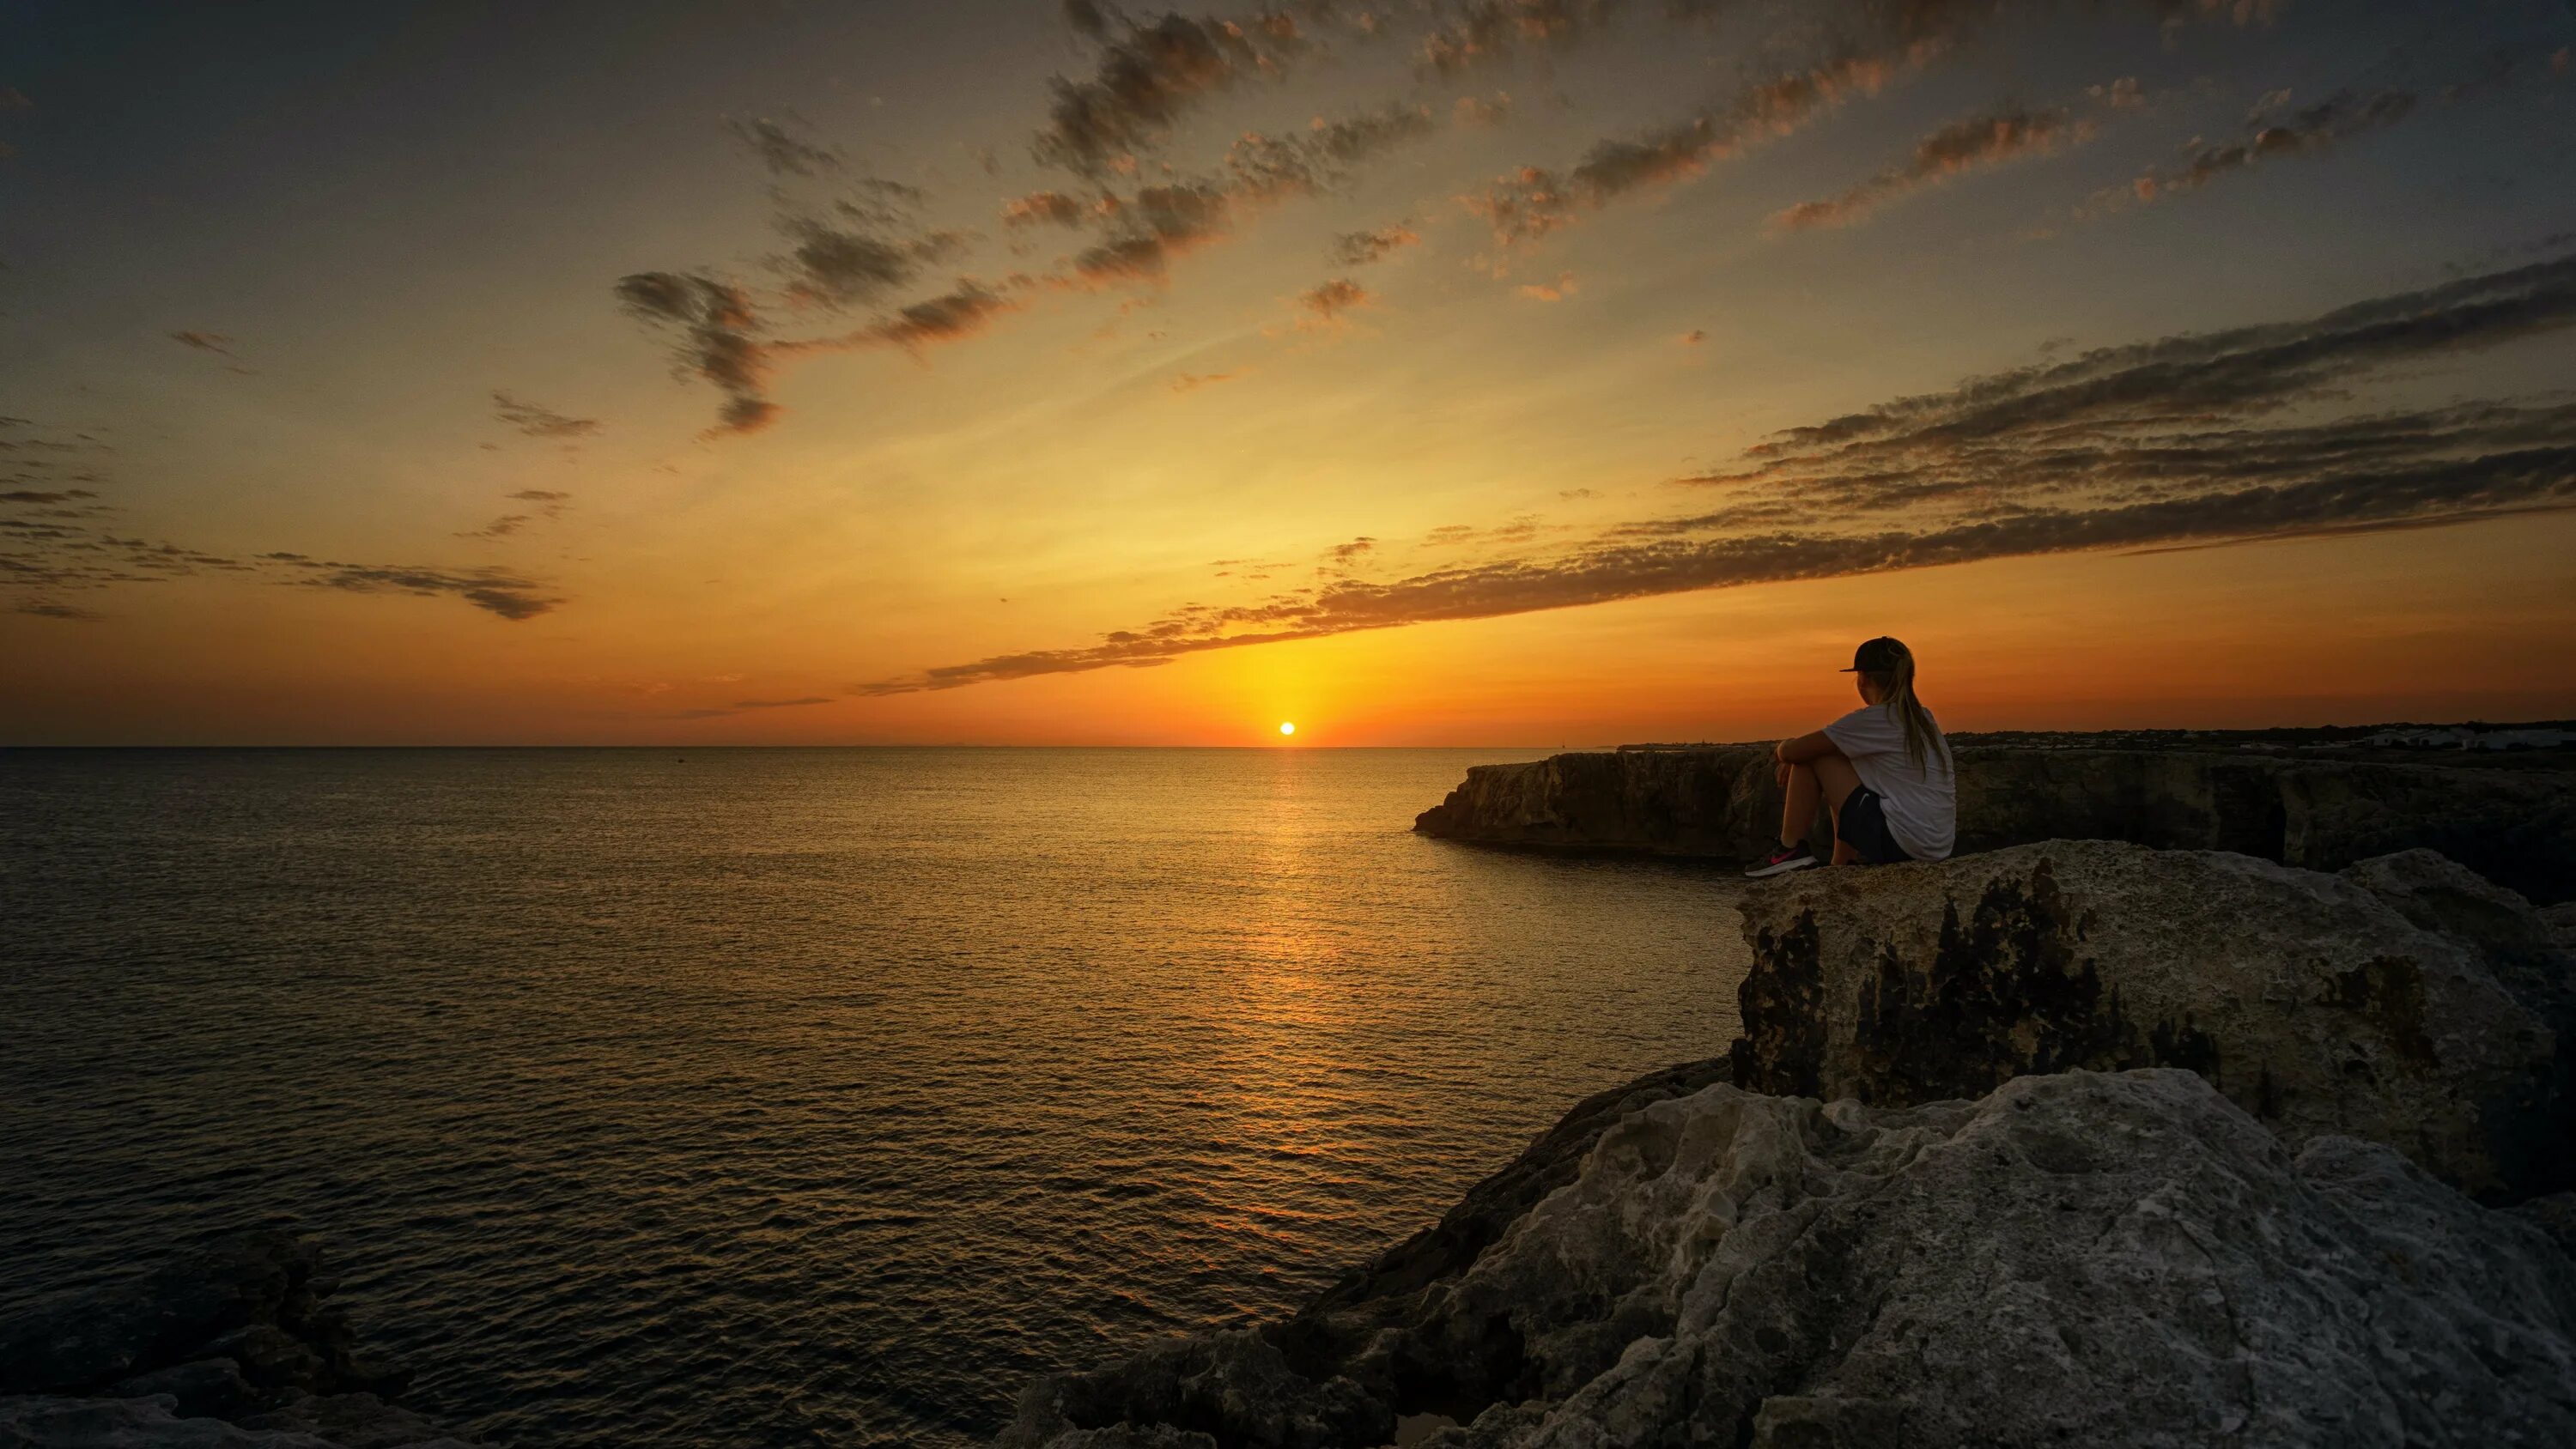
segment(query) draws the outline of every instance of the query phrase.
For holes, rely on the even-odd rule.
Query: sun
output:
[[[1278,727],[1279,733],[1283,736],[1293,736],[1296,732],[1296,725],[1292,722],[1283,721]]]

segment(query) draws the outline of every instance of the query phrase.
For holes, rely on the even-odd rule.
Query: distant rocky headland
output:
[[[1964,854],[1945,863],[1804,872],[1746,888],[1742,1035],[1718,1057],[1665,1069],[1585,1101],[1442,1218],[1276,1322],[1185,1336],[1031,1385],[998,1449],[1681,1449],[1893,1449],[1954,1445],[2565,1445],[2576,1441],[2576,904],[2576,776],[2546,735],[2457,764],[2375,757],[2408,744],[2197,738],[1961,738]],[[1644,748],[1477,769],[1418,829],[1485,843],[1745,857],[1769,840],[1776,799],[1764,746]]]
[[[1959,762],[1959,852],[1964,854],[2046,839],[2108,839],[2171,849],[2225,850],[2318,870],[2338,870],[2361,859],[2411,848],[2431,848],[2544,905],[2576,897],[2576,725],[2382,726],[2365,729],[1953,735]],[[1471,768],[1465,781],[1415,822],[1423,835],[1492,845],[1627,851],[1745,861],[1772,850],[1780,804],[1768,742],[1730,745],[1640,746]]]

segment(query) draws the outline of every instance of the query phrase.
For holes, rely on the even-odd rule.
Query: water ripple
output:
[[[1580,1095],[1727,1041],[1744,960],[1729,881],[1679,866],[1498,855],[1414,838],[1403,828],[1481,756],[1451,752],[845,751],[16,752],[0,759],[0,895],[10,903],[0,994],[0,1198],[12,1204],[0,1299],[109,1274],[197,1233],[290,1217],[329,1236],[367,1337],[420,1372],[420,1404],[514,1445],[966,1445],[995,1430],[1028,1377],[1171,1331],[1271,1314],[1432,1216]]]

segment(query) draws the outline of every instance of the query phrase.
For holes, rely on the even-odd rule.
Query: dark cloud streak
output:
[[[745,145],[773,176],[811,178],[839,168],[842,160],[836,151],[804,140],[790,133],[785,126],[767,118],[727,121],[726,128]]]
[[[1617,0],[1469,0],[1455,7],[1422,44],[1417,66],[1426,77],[1453,77],[1481,67],[1509,63],[1525,52],[1541,53],[1571,49],[1610,26],[1621,7]]]
[[[426,597],[451,596],[511,622],[523,621],[550,611],[560,601],[544,595],[538,582],[500,570],[453,570],[419,565],[367,565],[298,560],[290,565],[305,575],[292,581],[307,586],[356,593],[400,592]]]
[[[729,717],[743,712],[806,707],[833,703],[833,698],[826,696],[807,696],[787,699],[750,699],[737,701],[728,706],[696,708],[672,712],[665,717],[678,720],[698,720]]]
[[[2576,508],[2576,402],[2472,402],[2431,409],[2363,411],[2325,419],[2281,416],[2345,400],[2372,374],[2460,356],[2576,326],[2576,255],[2351,305],[2302,321],[2167,337],[1986,377],[1778,435],[1748,452],[1742,468],[1686,481],[1726,490],[1726,503],[1705,513],[1620,524],[1565,552],[1497,559],[1385,580],[1331,577],[1316,588],[1231,607],[1194,606],[1091,645],[1002,655],[863,685],[863,693],[892,694],[1110,667],[1148,667],[1209,650],[1448,620],[1476,619],[1679,592],[2090,550],[2156,549],[2448,524],[2517,513]]]
[[[674,357],[679,370],[711,382],[726,397],[715,432],[749,433],[769,425],[779,411],[765,390],[773,364],[767,344],[756,335],[760,324],[747,293],[731,282],[703,273],[648,272],[628,275],[615,284],[614,295],[631,316],[674,330]]]
[[[521,433],[531,437],[562,440],[589,436],[598,432],[601,426],[597,419],[572,417],[517,397],[508,391],[496,389],[492,394],[495,416]]]
[[[1967,171],[2029,155],[2044,155],[2069,142],[2080,142],[2089,133],[2064,110],[2030,110],[2014,107],[1953,122],[1925,136],[1905,161],[1832,198],[1799,203],[1773,217],[1774,226],[1785,231],[1849,225],[1882,205],[1910,193],[1946,181]]]
[[[2220,178],[2275,159],[2319,153],[2357,135],[2390,127],[2414,113],[2420,101],[2411,91],[2385,90],[2366,95],[2341,93],[2277,121],[2261,124],[2240,140],[2195,147],[2180,164],[2144,173],[2131,186],[2136,200],[2147,203],[2169,194],[2197,190]]]
[[[1351,267],[1371,264],[1404,248],[1420,243],[1420,235],[1408,225],[1400,224],[1340,234],[1328,254],[1328,260],[1336,266]]]
[[[1241,22],[1168,13],[1149,23],[1129,22],[1100,6],[1073,6],[1067,13],[1077,32],[1103,47],[1092,78],[1080,82],[1054,78],[1048,122],[1031,146],[1035,160],[1090,178],[1133,169],[1136,153],[1153,147],[1172,131],[1185,111],[1253,75],[1276,74],[1307,45],[1297,21],[1284,12],[1268,10]]]

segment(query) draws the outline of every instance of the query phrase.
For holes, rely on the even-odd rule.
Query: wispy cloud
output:
[[[1801,7],[1797,14],[1809,24],[1773,26],[1780,38],[1809,33],[1809,60],[1779,68],[1735,94],[1661,127],[1599,141],[1569,170],[1524,166],[1459,200],[1492,227],[1496,244],[1508,248],[1546,236],[1632,193],[1682,183],[1762,142],[1790,134],[1855,97],[1875,96],[1901,74],[1921,66],[2001,18],[2039,13],[2050,6],[1979,0],[1844,0]],[[1596,29],[1611,7],[1529,2],[1468,7],[1479,17],[1548,17],[1523,32],[1569,43]],[[2198,17],[2241,25],[2268,23],[2267,0],[2143,0],[2144,7],[2174,27]],[[1739,9],[1729,0],[1667,0],[1666,11],[1678,20],[1704,19]],[[2123,81],[2102,97],[2104,105],[2124,105],[2138,99],[2134,82]]]
[[[1344,267],[1368,265],[1421,241],[1420,235],[1408,225],[1397,224],[1387,226],[1339,234],[1328,254],[1328,260],[1334,265]]]
[[[1445,125],[1490,123],[1510,105],[1506,93],[1441,100],[1435,87],[1295,128],[1239,134],[1215,161],[1190,167],[1159,154],[1215,98],[1331,58],[1345,37],[1413,36],[1423,77],[1441,84],[1478,67],[1588,43],[1619,21],[1617,0],[1433,0],[1407,8],[1296,0],[1229,16],[1124,10],[1095,0],[1066,0],[1061,17],[1089,58],[1076,75],[1051,80],[1031,154],[1063,176],[1000,202],[999,234],[1015,259],[1061,239],[1061,256],[969,268],[985,236],[924,224],[925,193],[893,181],[851,176],[838,151],[777,121],[731,121],[732,132],[776,177],[785,250],[769,259],[769,278],[747,282],[711,269],[636,272],[615,283],[620,304],[664,332],[680,373],[713,385],[723,398],[710,436],[756,432],[780,416],[769,387],[782,366],[823,353],[892,346],[913,352],[980,334],[1053,293],[1148,291],[1170,286],[1176,262],[1242,234],[1273,206],[1344,188],[1363,164]],[[1546,236],[1628,196],[1681,183],[1761,141],[1794,132],[1849,99],[1874,93],[1997,19],[2054,9],[2049,0],[1846,0],[1795,7],[1736,7],[1731,0],[1662,0],[1664,15],[1693,22],[1726,13],[1756,60],[1745,82],[1666,125],[1597,141],[1568,167],[1525,166],[1459,198],[1505,251]],[[1906,192],[1971,168],[2081,140],[2085,124],[2060,111],[1997,111],[1924,139],[1911,159],[1846,193],[1785,212],[1784,228],[1846,222]],[[1335,268],[1363,267],[1421,239],[1410,223],[1343,234],[1327,250]],[[2265,23],[2238,0],[2130,0],[2170,22]],[[2116,109],[2143,99],[2134,80],[2097,88],[2096,106]],[[829,203],[786,199],[796,180],[821,181],[841,193]],[[1474,260],[1499,279],[1508,263],[1492,254]],[[863,316],[817,322],[815,312]]]
[[[426,597],[449,596],[509,621],[523,621],[551,611],[561,601],[547,595],[543,583],[505,571],[494,569],[455,570],[415,565],[369,565],[305,559],[298,555],[272,554],[262,557],[301,575],[291,581],[308,586],[354,593],[403,593]]]
[[[1418,58],[1419,69],[1428,76],[1448,77],[1485,66],[1507,63],[1519,55],[1569,49],[1609,26],[1619,7],[1616,0],[1465,0],[1423,41]]]
[[[1270,200],[1328,190],[1347,181],[1351,168],[1404,142],[1426,136],[1436,128],[1432,112],[1425,106],[1397,104],[1335,119],[1316,117],[1304,133],[1246,133],[1231,146],[1225,161],[1232,193],[1247,199]]]
[[[2321,152],[2357,135],[2391,126],[2415,112],[2419,97],[2408,91],[2385,90],[2365,95],[2342,93],[2276,120],[2262,122],[2241,139],[2195,146],[2180,163],[2144,172],[2130,187],[2135,199],[2144,203],[2172,193],[2194,191],[2232,173],[2243,171],[2270,160]]]
[[[785,124],[765,118],[727,120],[726,127],[774,176],[811,178],[839,168],[842,160],[837,151],[794,135]]]
[[[1231,19],[1167,14],[1143,20],[1091,0],[1067,0],[1064,21],[1099,52],[1088,80],[1053,80],[1047,122],[1032,146],[1037,160],[1080,176],[1094,195],[1046,187],[1004,201],[999,217],[1014,252],[1026,254],[1038,228],[1093,232],[1090,240],[1048,267],[987,282],[963,276],[934,296],[916,295],[931,269],[964,256],[983,240],[971,232],[924,228],[916,219],[926,196],[917,188],[877,178],[843,179],[840,153],[767,120],[729,122],[732,133],[781,178],[832,175],[845,194],[826,205],[780,201],[787,250],[770,261],[782,281],[770,291],[709,270],[638,272],[617,281],[614,295],[630,314],[665,331],[678,372],[713,384],[724,397],[709,437],[759,431],[780,416],[769,387],[781,366],[819,354],[885,345],[913,352],[977,334],[1043,292],[1163,287],[1175,259],[1230,237],[1246,218],[1273,203],[1340,188],[1360,165],[1396,145],[1436,130],[1438,114],[1421,102],[1393,102],[1339,117],[1316,116],[1304,130],[1238,136],[1214,173],[1190,177],[1164,165],[1158,177],[1123,194],[1116,188],[1143,174],[1136,157],[1160,144],[1196,105],[1253,77],[1277,77],[1317,47],[1309,29],[1333,28],[1364,36],[1382,30],[1383,16],[1312,0]],[[878,310],[877,319],[854,329],[826,333],[796,319],[814,311]]]
[[[1001,222],[1007,228],[1024,228],[1045,225],[1077,229],[1087,224],[1093,216],[1093,206],[1072,195],[1057,190],[1039,190],[1005,201],[1000,213]]]
[[[2062,109],[2032,110],[2014,107],[1953,121],[1922,138],[1906,159],[1835,197],[1799,203],[1772,217],[1775,229],[1792,230],[1851,225],[1879,207],[1915,191],[1940,184],[1970,170],[2021,157],[2047,154],[2066,144],[2080,144],[2090,136],[2090,127]]]
[[[779,224],[793,245],[782,261],[788,275],[787,294],[793,299],[836,309],[881,302],[915,281],[927,267],[950,260],[966,249],[967,237],[953,230],[937,230],[908,235],[886,233],[880,220],[843,206],[832,216],[792,215]]]
[[[783,699],[749,699],[736,701],[729,705],[694,708],[672,712],[664,717],[679,720],[695,720],[727,717],[746,712],[807,707],[833,703],[832,697],[818,695]]]
[[[177,330],[166,334],[170,339],[194,350],[205,352],[226,359],[226,371],[246,375],[256,375],[243,358],[233,350],[234,340],[230,335],[198,330]]]
[[[532,437],[562,440],[586,437],[597,433],[601,426],[599,420],[569,416],[520,398],[506,390],[496,389],[492,394],[495,416],[522,434]]]
[[[983,331],[997,318],[1024,305],[1018,297],[1027,290],[1028,281],[1024,278],[1011,280],[999,288],[966,278],[949,292],[900,308],[893,317],[863,330],[855,340],[878,342],[918,353],[924,347],[957,340]]]
[[[713,384],[725,397],[714,432],[750,433],[773,422],[779,410],[766,393],[774,363],[767,345],[757,334],[760,326],[750,297],[736,284],[705,273],[647,272],[622,277],[613,289],[618,301],[632,316],[670,331],[677,369]]]
[[[1167,14],[1149,23],[1132,22],[1106,7],[1081,2],[1066,9],[1075,31],[1101,47],[1094,74],[1087,80],[1053,79],[1047,123],[1032,144],[1037,161],[1089,177],[1134,171],[1137,152],[1158,146],[1190,108],[1252,76],[1277,74],[1308,45],[1298,20],[1284,11],[1268,11],[1241,21]]]
[[[1225,236],[1230,228],[1235,200],[1225,188],[1204,181],[1145,187],[1117,207],[1109,235],[1072,259],[1072,274],[1088,283],[1103,285],[1163,280],[1173,259]]]
[[[106,619],[105,614],[47,599],[24,599],[13,605],[13,613],[70,622],[97,622]]]
[[[2125,190],[2096,197],[2095,207],[2112,211],[2125,204],[2143,204],[2186,193],[2278,161],[2326,153],[2367,134],[2389,129],[2427,112],[2471,100],[2534,76],[2562,74],[2567,67],[2557,57],[2507,49],[2490,52],[2469,76],[2436,86],[2412,88],[2391,86],[2337,92],[2311,104],[2293,107],[2287,90],[2266,95],[2236,137],[2220,141],[2194,140],[2178,161],[2142,172]]]
[[[1246,212],[1292,196],[1312,194],[1341,184],[1354,166],[1433,129],[1431,113],[1422,107],[1397,105],[1336,119],[1316,118],[1304,132],[1277,134],[1249,133],[1237,139],[1226,156],[1224,176],[1145,186],[1123,200],[1112,195],[1100,209],[1108,220],[1102,240],[1070,259],[1070,278],[1079,285],[1161,284],[1174,259],[1228,237]]]
[[[1724,110],[1705,112],[1642,135],[1599,141],[1569,173],[1527,166],[1460,202],[1492,227],[1497,244],[1507,247],[1544,237],[1631,192],[1697,177],[1711,164],[1761,140],[1786,134],[1851,95],[1874,93],[1885,86],[1898,63],[1875,53],[1846,53],[1754,86]]]
[[[77,619],[100,617],[95,611],[62,602],[61,595],[208,575],[231,575],[276,584],[328,588],[354,593],[404,593],[455,598],[506,620],[524,620],[546,612],[562,602],[544,582],[502,569],[352,563],[283,550],[238,557],[117,531],[94,491],[83,489],[14,490],[0,498],[0,588],[12,596],[11,608],[42,617]],[[527,516],[546,516],[562,507],[570,495],[548,490],[522,490],[509,496],[532,506]],[[0,432],[23,438],[27,433],[19,420],[0,420]]]
[[[171,339],[191,348],[238,360],[238,355],[231,350],[232,338],[224,334],[192,330],[177,330],[167,334]]]
[[[1716,509],[1618,524],[1563,552],[1527,553],[1385,579],[1345,577],[1238,606],[1193,605],[1087,645],[1009,653],[866,684],[865,693],[890,694],[1109,667],[1148,667],[1205,651],[1445,620],[1483,618],[1685,591],[2082,550],[2152,548],[2451,523],[2524,511],[2576,507],[2576,403],[2499,401],[2283,420],[2334,403],[2371,374],[2453,357],[2576,326],[2576,255],[2342,307],[2301,321],[2159,338],[2002,373],[1783,432],[1747,452],[1740,466],[1687,481],[1723,493]]]
[[[1372,305],[1376,299],[1375,295],[1350,278],[1337,278],[1325,282],[1297,296],[1295,304],[1306,315],[1296,324],[1303,329],[1338,329],[1346,324],[1348,314],[1356,309]]]
[[[460,537],[491,541],[517,534],[536,522],[557,520],[569,505],[571,494],[557,490],[525,489],[507,494],[511,500],[532,506],[524,511],[500,515],[480,529],[459,533]]]

